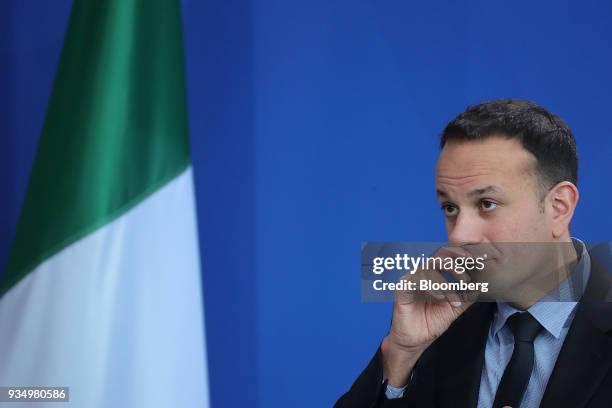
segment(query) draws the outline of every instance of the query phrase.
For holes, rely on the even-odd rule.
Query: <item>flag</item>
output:
[[[197,225],[189,147],[180,2],[171,0],[75,0],[73,7],[33,168],[7,263],[0,284],[0,386],[69,386],[70,406],[90,408],[115,407],[208,407],[208,386],[202,293],[197,234]],[[35,403],[36,407],[59,406],[55,403]]]

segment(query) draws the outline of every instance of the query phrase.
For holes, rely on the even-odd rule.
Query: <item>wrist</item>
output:
[[[418,360],[426,347],[411,348],[402,346],[396,343],[387,335],[381,345],[381,350],[383,361],[383,376],[388,380],[388,384],[396,388],[402,388],[406,386],[410,378],[411,373]]]

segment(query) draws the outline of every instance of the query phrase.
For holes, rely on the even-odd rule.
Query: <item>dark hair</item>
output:
[[[562,181],[569,181],[577,186],[578,172],[578,159],[575,140],[571,130],[563,120],[535,103],[527,100],[507,99],[487,101],[471,107],[449,122],[440,137],[440,145],[442,149],[449,140],[481,140],[495,135],[499,135],[512,139],[517,139],[522,143],[522,147],[534,155],[537,161],[536,172],[539,178],[539,182],[544,191],[548,191],[556,184]]]

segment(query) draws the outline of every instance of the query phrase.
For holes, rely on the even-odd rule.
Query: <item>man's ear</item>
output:
[[[579,193],[577,187],[572,183],[568,181],[564,181],[555,185],[547,194],[547,205],[550,211],[551,232],[554,238],[559,238],[567,232],[577,204],[579,199]]]

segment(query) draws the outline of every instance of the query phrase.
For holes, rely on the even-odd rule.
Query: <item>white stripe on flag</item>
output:
[[[119,407],[208,407],[208,387],[200,271],[192,175],[189,168],[179,176],[122,216],[58,253],[39,266],[0,299],[0,386],[70,386],[70,403],[61,406],[96,408]],[[58,407],[57,403],[36,403],[37,407]],[[15,407],[25,407],[22,402]]]

